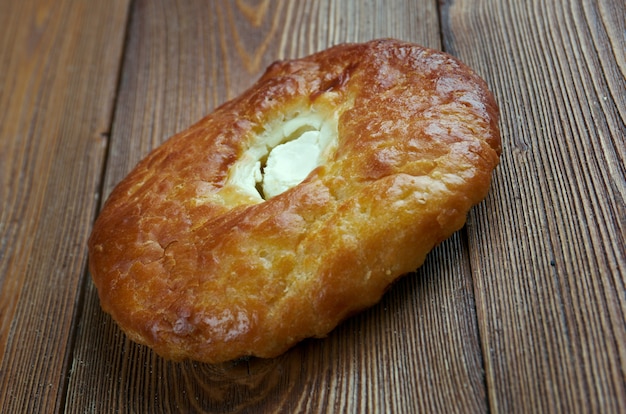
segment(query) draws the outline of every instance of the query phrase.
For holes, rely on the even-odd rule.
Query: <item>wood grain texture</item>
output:
[[[0,412],[506,412],[626,412],[626,3],[620,0],[517,1],[513,0],[300,1],[294,0],[134,0],[94,1],[0,0]],[[471,65],[492,86],[501,107],[504,153],[489,198],[471,212],[467,227],[435,249],[423,267],[394,285],[378,305],[338,326],[326,339],[304,341],[283,356],[269,360],[252,359],[219,365],[165,362],[146,348],[130,343],[101,308],[86,270],[86,241],[96,209],[113,187],[148,151],[249,86],[273,60],[302,56],[334,44],[390,36],[449,51]]]
[[[478,318],[483,346],[490,407],[494,412],[626,412],[626,288],[624,279],[626,260],[626,126],[625,2],[603,1],[529,2],[456,0],[443,8],[445,46],[483,74],[496,92],[502,112],[504,154],[490,198],[472,214],[468,229],[472,268],[481,270],[474,277]]]
[[[70,1],[2,1],[0,5],[0,326],[0,412],[37,412],[63,406],[65,377],[72,349],[75,309],[78,301],[86,256],[85,243],[97,204],[97,195],[109,132],[126,21],[127,1],[115,1],[89,6]]]
[[[278,359],[266,360],[254,359],[219,365],[166,362],[147,350],[128,341],[107,316],[101,312],[93,285],[88,284],[68,390],[68,411],[125,412],[248,412],[356,412],[467,411],[485,411],[487,402],[466,243],[461,232],[439,247],[420,271],[402,280],[387,294],[381,304],[345,322],[325,339],[305,341]],[[339,42],[367,40],[378,37],[397,37],[439,48],[437,2],[395,2],[392,8],[388,2],[280,1],[269,2],[135,1],[133,9],[104,190],[105,195],[152,148],[201,117],[223,101],[242,92],[273,60],[302,56]]]

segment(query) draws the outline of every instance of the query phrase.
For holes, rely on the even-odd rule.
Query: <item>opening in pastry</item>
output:
[[[317,167],[324,164],[330,157],[337,143],[337,119],[332,115],[326,116],[322,113],[296,113],[273,125],[257,137],[230,170],[227,184],[235,185],[242,191],[255,198],[265,200],[278,195],[299,184]]]

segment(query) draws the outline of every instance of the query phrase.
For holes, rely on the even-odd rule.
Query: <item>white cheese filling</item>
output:
[[[294,140],[279,145],[272,149],[268,156],[262,179],[262,187],[265,198],[270,198],[279,194],[297,185],[304,180],[313,169],[320,165],[320,157],[321,153],[320,142],[320,131],[307,131]]]
[[[242,192],[261,201],[278,195],[299,184],[317,167],[325,163],[337,144],[337,121],[335,117],[327,118],[317,112],[307,114],[299,114],[286,121],[281,122],[258,136],[257,138],[230,170],[226,185],[234,185]]]

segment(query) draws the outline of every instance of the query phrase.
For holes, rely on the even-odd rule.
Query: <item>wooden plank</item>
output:
[[[489,395],[489,408],[495,412],[626,412],[626,300],[624,274],[626,267],[626,93],[625,21],[626,5],[623,1],[481,1],[457,0],[443,7],[445,46],[480,71],[494,88],[502,110],[504,153],[490,199],[473,213],[468,232],[479,320]]]
[[[341,325],[326,339],[305,341],[281,357],[269,360],[254,359],[218,365],[165,362],[146,348],[130,343],[100,308],[92,283],[88,286],[68,391],[67,409],[78,412],[231,411],[258,411],[313,412],[326,409],[337,412],[361,412],[444,411],[486,411],[486,398],[465,235],[461,232],[438,248],[419,272],[399,282],[385,297],[381,304]],[[105,194],[152,148],[201,117],[223,101],[240,93],[275,59],[301,56],[342,41],[362,41],[377,37],[397,37],[436,47],[440,44],[436,1],[387,2],[285,1],[248,3],[244,2],[166,1],[138,1],[134,3],[128,44],[106,178]]]
[[[82,284],[86,254],[85,243],[98,201],[96,197],[104,161],[125,31],[128,1],[120,1],[92,4],[64,1],[31,0],[18,2],[0,1],[0,344],[0,412],[37,412],[62,406],[74,331],[73,317]]]

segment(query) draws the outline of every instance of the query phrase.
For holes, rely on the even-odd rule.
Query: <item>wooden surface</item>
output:
[[[495,412],[626,412],[626,4],[621,0],[456,0],[352,1],[58,0],[0,1],[0,412],[7,412]],[[306,340],[279,358],[212,365],[167,362],[128,340],[101,309],[86,267],[86,241],[98,208],[114,186],[148,151],[249,86],[273,60],[302,56],[340,42],[368,40],[379,37],[395,37],[451,52],[474,68],[491,85],[500,106],[504,151],[488,198],[469,214],[467,226],[434,250],[424,266],[392,287],[380,304],[350,319],[322,340]]]

